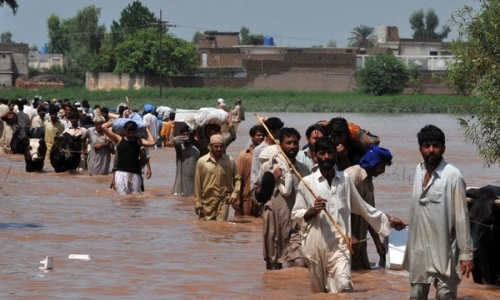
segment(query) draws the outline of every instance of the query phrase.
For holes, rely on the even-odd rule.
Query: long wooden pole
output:
[[[306,188],[313,196],[316,200],[318,198],[317,196],[308,184],[305,182],[300,174],[284,152],[279,143],[280,142],[276,142],[277,147],[286,160],[289,165]],[[354,252],[351,245],[350,240],[342,230],[335,220],[325,207],[324,211],[327,216],[336,229],[340,234],[345,241],[348,249],[352,255]],[[255,113],[254,113],[259,122],[265,129],[270,136],[275,139],[273,135],[265,124],[259,116]]]

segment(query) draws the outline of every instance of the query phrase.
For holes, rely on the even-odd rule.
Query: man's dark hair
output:
[[[68,119],[71,120],[76,119],[80,119],[80,117],[79,113],[72,110],[71,110],[69,114],[69,115]]]
[[[84,108],[90,108],[90,106],[88,100],[84,99],[83,101],[82,99],[81,106]]]
[[[264,123],[268,128],[271,131],[277,130],[283,128],[284,124],[279,118],[275,117],[270,117],[264,121]]]
[[[57,106],[50,104],[49,107],[49,114],[58,114],[59,109],[58,108]]]
[[[253,137],[254,136],[259,132],[263,134],[264,137],[267,136],[267,132],[265,130],[264,126],[260,125],[256,125],[252,127],[249,132],[249,135]]]
[[[174,121],[175,119],[176,113],[174,112],[170,112],[169,115],[169,119],[170,121]]]
[[[100,108],[101,113],[109,113],[109,109],[107,107],[104,107]]]
[[[119,117],[123,117],[123,115],[124,111],[128,109],[127,107],[123,106],[119,106],[119,108],[118,113]]]
[[[349,131],[348,124],[347,120],[341,117],[337,117],[331,119],[328,125],[330,134],[331,133],[335,133],[337,134],[348,133]]]
[[[435,141],[440,142],[444,147],[445,143],[445,136],[442,130],[436,126],[434,125],[425,125],[420,131],[417,135],[418,141],[419,146],[422,146],[423,143],[428,142]]]
[[[136,122],[131,120],[132,121],[127,121],[124,126],[124,130],[127,131],[136,131],[138,130],[138,126]]]
[[[316,123],[308,127],[306,131],[306,138],[308,138],[309,139],[314,131],[318,131],[322,133],[324,135],[326,135],[326,130],[325,126]]]
[[[288,127],[283,127],[280,132],[280,135],[279,140],[281,144],[285,138],[295,136],[300,142],[301,137],[299,132],[294,128]]]
[[[312,145],[312,151],[315,153],[322,150],[326,151],[327,150],[331,150],[335,151],[335,148],[331,139],[325,136],[320,138],[315,141],[314,145]]]
[[[39,113],[43,111],[43,112],[47,112],[47,110],[45,106],[39,106],[37,109],[37,113]]]

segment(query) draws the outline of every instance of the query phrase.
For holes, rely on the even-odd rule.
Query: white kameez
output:
[[[115,188],[119,195],[125,195],[135,193],[140,193],[142,192],[141,188],[142,180],[141,176],[138,174],[120,171],[115,171]]]
[[[424,189],[423,182],[426,170],[423,162],[417,165],[413,189],[408,237],[403,266],[409,273],[410,284],[431,284],[435,278],[447,284],[456,297],[457,286],[460,281],[459,261],[469,261],[473,259],[473,245],[470,231],[465,191],[465,183],[459,170],[452,165],[447,164],[443,158]]]
[[[298,185],[295,205],[292,211],[292,218],[301,225],[303,232],[303,241],[302,246],[304,257],[309,267],[311,287],[314,292],[324,292],[335,293],[352,289],[352,285],[350,273],[350,261],[351,257],[345,241],[330,221],[324,211],[306,222],[303,220],[304,215],[309,209],[314,207],[314,198],[302,182]],[[319,170],[318,170],[303,179],[318,196],[327,200],[326,207],[338,225],[347,236],[351,236],[350,220],[351,212],[360,215],[381,235],[385,237],[390,233],[390,224],[385,214],[366,203],[358,193],[348,174],[338,171],[330,186]]]

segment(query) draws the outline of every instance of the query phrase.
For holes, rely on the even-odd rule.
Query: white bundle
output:
[[[272,145],[263,150],[259,156],[259,160],[260,160],[262,164],[261,168],[267,171],[273,172],[278,167],[282,169],[283,174],[277,182],[276,180],[276,185],[283,196],[288,196],[291,194],[293,185],[293,179],[290,167],[289,167],[287,162],[279,150],[277,145]]]
[[[222,126],[227,123],[228,119],[228,113],[225,111],[221,109],[213,108],[200,108],[195,116],[196,127],[201,127],[210,124],[215,124],[221,126]]]

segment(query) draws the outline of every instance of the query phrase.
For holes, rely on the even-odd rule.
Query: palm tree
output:
[[[4,3],[6,4],[12,9],[14,14],[16,14],[18,6],[17,1],[18,0],[0,0],[0,6],[1,8],[4,4]]]
[[[373,35],[374,31],[374,28],[365,25],[361,25],[356,27],[351,31],[352,36],[348,39],[352,47],[363,48],[373,48],[375,45],[375,36]]]

